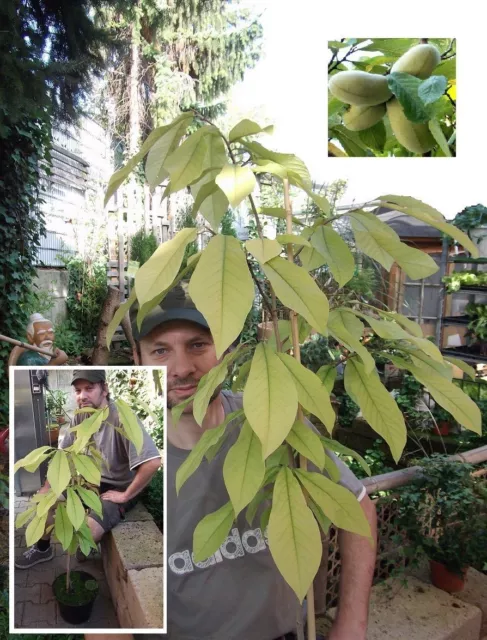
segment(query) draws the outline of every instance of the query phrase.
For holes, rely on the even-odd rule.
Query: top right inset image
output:
[[[328,157],[456,157],[456,38],[343,38],[328,42]]]

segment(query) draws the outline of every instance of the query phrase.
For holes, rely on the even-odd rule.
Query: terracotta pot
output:
[[[437,425],[434,426],[434,432],[438,435],[448,435],[449,433],[450,427],[450,423],[447,421],[442,420],[444,421],[437,421]]]
[[[52,428],[47,430],[47,441],[52,443],[56,443],[58,441],[59,435],[59,428]]]
[[[469,567],[462,569],[462,576],[455,573],[450,572],[443,564],[433,560],[430,560],[431,579],[434,586],[447,592],[452,593],[462,591],[465,585],[465,579]]]

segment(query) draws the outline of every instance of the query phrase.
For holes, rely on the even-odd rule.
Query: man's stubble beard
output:
[[[166,403],[167,409],[171,409],[179,404],[185,401],[177,399],[173,401],[169,397],[170,391],[168,391],[166,399]],[[209,404],[215,400],[218,396],[223,388],[223,384],[220,384],[215,390],[212,395],[210,399]],[[191,402],[185,409],[183,412],[183,415],[193,414],[193,402]]]

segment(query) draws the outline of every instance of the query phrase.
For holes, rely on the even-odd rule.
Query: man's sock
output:
[[[42,552],[47,551],[50,547],[50,539],[45,540],[41,538],[36,544],[38,549]]]

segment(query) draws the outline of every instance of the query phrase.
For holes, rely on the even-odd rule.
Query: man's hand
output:
[[[117,504],[122,504],[128,501],[126,497],[125,492],[121,492],[113,490],[110,490],[100,495],[100,499],[110,501]]]

